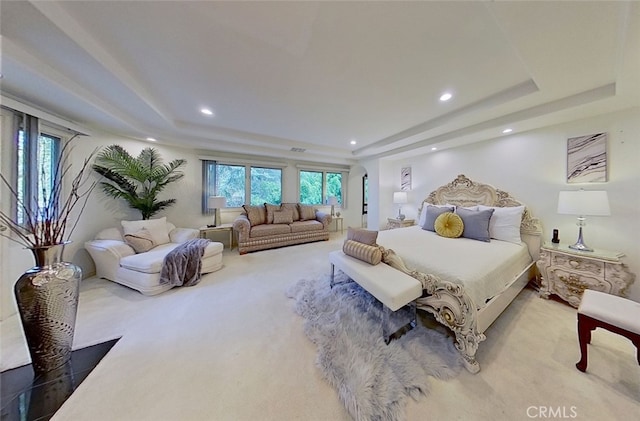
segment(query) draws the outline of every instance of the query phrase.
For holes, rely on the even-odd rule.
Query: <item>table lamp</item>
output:
[[[579,228],[578,238],[576,243],[568,247],[575,250],[590,252],[594,250],[584,243],[583,236],[583,227],[586,226],[585,216],[610,216],[610,210],[607,191],[586,191],[582,189],[578,191],[559,191],[557,214],[577,215],[577,224]]]
[[[212,196],[208,198],[207,205],[208,209],[214,209],[214,216],[213,225],[209,225],[209,227],[215,227],[219,224],[221,220],[220,215],[220,208],[226,207],[226,197],[222,196]]]
[[[394,192],[393,197],[393,203],[399,205],[397,219],[401,221],[405,220],[405,215],[401,213],[401,205],[407,203],[408,201],[408,196],[407,192],[401,191],[399,192]]]
[[[328,197],[327,202],[330,206],[331,204],[331,216],[335,216],[335,205],[339,203],[338,202],[337,197],[333,196],[329,196],[331,197]]]

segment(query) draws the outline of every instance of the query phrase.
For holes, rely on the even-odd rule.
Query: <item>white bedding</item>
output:
[[[483,307],[488,299],[502,292],[532,261],[525,243],[516,244],[492,239],[490,243],[464,238],[446,238],[416,226],[382,231],[378,235],[378,244],[388,249],[392,249],[401,257],[408,268],[436,276],[441,279],[463,285],[478,309]]]

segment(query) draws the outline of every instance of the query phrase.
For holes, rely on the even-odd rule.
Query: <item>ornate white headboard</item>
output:
[[[429,194],[427,198],[423,200],[419,210],[419,215],[426,204],[433,204],[437,205],[452,204],[458,206],[470,206],[482,204],[486,206],[503,207],[526,206],[522,219],[520,230],[523,241],[527,244],[530,253],[533,259],[537,260],[541,243],[542,225],[540,221],[536,218],[532,217],[526,205],[514,198],[508,193],[498,189],[490,185],[472,181],[464,175],[460,174],[451,182],[438,188]]]

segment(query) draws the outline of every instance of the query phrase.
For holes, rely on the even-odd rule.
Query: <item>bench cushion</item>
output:
[[[584,292],[580,305],[578,309],[578,313],[621,328],[640,335],[640,303],[617,296],[597,291],[587,289]]]
[[[384,263],[376,265],[371,265],[367,263],[346,255],[340,249],[329,253],[329,259],[332,264],[339,269],[356,282],[391,310],[396,311],[422,295],[422,286],[420,282],[412,277]]]

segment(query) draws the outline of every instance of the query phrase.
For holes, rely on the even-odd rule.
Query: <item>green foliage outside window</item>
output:
[[[251,167],[251,205],[261,205],[265,203],[276,204],[280,204],[282,199],[282,169]]]
[[[337,198],[340,205],[343,203],[342,196],[342,173],[328,172],[324,173],[320,171],[300,171],[300,202],[304,204],[309,204],[313,205],[326,204],[326,198],[333,196]],[[325,182],[323,187],[323,176],[325,176]]]
[[[217,195],[226,197],[227,201],[227,207],[240,207],[245,204],[245,166],[239,165],[230,165],[218,164],[216,167],[216,189]]]

